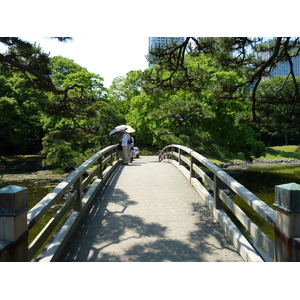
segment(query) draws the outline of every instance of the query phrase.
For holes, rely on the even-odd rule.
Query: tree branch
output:
[[[277,89],[274,95],[275,98],[279,92],[283,89],[291,73],[290,71],[289,73],[286,77],[281,87]]]
[[[66,98],[69,91],[77,87],[77,88],[81,88],[82,92],[84,90],[83,86],[76,84],[75,84],[64,89],[57,89],[50,78],[41,74],[33,68],[27,65],[20,62],[19,61],[19,60],[15,58],[15,59],[8,55],[6,55],[0,54],[0,62],[5,63],[17,68],[18,69],[23,72],[27,72],[31,74],[36,77],[39,81],[43,82],[47,85],[49,90],[54,93],[60,95],[64,95],[64,98]]]
[[[266,62],[259,68],[257,72],[254,73],[254,75],[252,75],[250,82],[254,82],[256,78],[257,79],[252,92],[252,115],[253,121],[256,121],[256,91],[260,82],[261,81],[263,72],[272,64],[277,57],[279,52],[282,39],[283,38],[279,37],[276,40],[276,42],[273,54],[272,54]]]

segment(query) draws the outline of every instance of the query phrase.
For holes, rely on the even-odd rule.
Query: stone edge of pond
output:
[[[42,170],[38,171],[29,173],[17,173],[3,174],[2,178],[1,179],[6,182],[13,182],[32,181],[60,181],[64,179],[68,174],[68,173],[59,174],[55,174],[50,170]]]
[[[287,164],[300,165],[300,160],[298,159],[274,159],[270,160],[253,160],[252,162],[250,161],[235,161],[224,163],[216,164],[221,168],[226,168],[232,166],[246,165],[263,164]]]

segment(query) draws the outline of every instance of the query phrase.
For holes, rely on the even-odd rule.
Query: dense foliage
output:
[[[300,81],[294,77],[286,78],[277,77],[266,80],[262,80],[271,64],[254,55],[258,47],[245,38],[211,38],[193,39],[194,47],[187,43],[190,38],[182,45],[158,50],[150,54],[148,58],[153,65],[144,71],[131,71],[124,77],[116,77],[108,91],[103,85],[101,76],[92,73],[69,59],[62,57],[49,57],[40,48],[16,38],[0,38],[0,42],[8,46],[8,51],[0,56],[0,154],[21,154],[41,152],[45,155],[44,166],[65,168],[71,165],[79,165],[85,159],[103,147],[117,142],[116,137],[109,137],[108,133],[117,125],[127,123],[136,129],[135,137],[138,147],[151,146],[157,149],[171,143],[182,144],[202,152],[218,156],[225,156],[231,153],[243,153],[246,159],[261,156],[272,141],[299,143],[300,106],[297,85]],[[273,53],[277,52],[277,59],[281,55],[276,48],[277,42],[273,46]],[[252,45],[252,50],[245,50],[247,45]],[[259,47],[267,47],[262,42]]]
[[[0,141],[0,154],[31,153],[41,150],[41,141],[44,134],[41,121],[43,104],[46,102],[47,97],[44,92],[40,91],[29,86],[27,80],[22,73],[5,71],[0,73]]]
[[[290,144],[299,144],[300,136],[300,103],[298,97],[300,96],[295,97],[294,82],[292,78],[286,78],[282,76],[276,76],[273,78],[262,82],[258,90],[257,97],[257,101],[258,121],[256,126],[261,132],[269,146],[272,144],[274,145],[283,144],[287,145]],[[295,78],[297,84],[300,84],[300,77]]]
[[[54,57],[47,60],[48,71],[40,76],[46,76],[51,82],[50,88],[43,84],[37,85],[35,76],[29,72],[13,68],[9,68],[7,64],[1,64],[0,81],[0,137],[1,141],[0,154],[24,154],[40,152],[45,155],[43,166],[64,168],[81,164],[83,160],[110,143],[108,133],[119,121],[118,112],[108,103],[105,89],[102,82],[103,78],[90,72],[73,61],[63,57]],[[41,49],[33,47],[36,51],[40,53]],[[53,92],[54,86],[57,92]]]

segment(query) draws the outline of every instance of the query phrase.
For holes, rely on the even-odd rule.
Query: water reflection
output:
[[[11,185],[26,187],[28,191],[28,204],[30,209],[36,205],[40,201],[50,192],[53,190],[60,181],[36,180],[27,180],[22,182],[18,181],[17,182],[11,181],[6,182]],[[45,216],[41,218],[38,222],[29,232],[28,241],[30,245],[34,238],[38,235],[41,230],[47,223],[51,217],[60,206],[61,205],[59,202],[51,208]]]
[[[258,164],[254,166],[248,166],[236,167],[229,169],[225,170],[228,174],[234,178],[267,204],[274,208],[273,206],[274,200],[274,195],[275,185],[284,184],[294,182],[300,184],[300,166],[290,165],[260,165]]]
[[[20,186],[24,187],[28,189],[28,203],[30,208],[31,208],[37,203],[45,196],[51,191],[55,188],[55,186],[61,181],[31,180],[22,181],[22,182],[18,181],[16,182],[12,181],[8,182],[8,184],[13,185]]]
[[[275,196],[275,186],[278,185],[294,182],[300,184],[300,166],[290,165],[264,165],[256,164],[258,165],[241,166],[237,166],[224,170],[230,175],[268,205],[275,210],[274,204]],[[273,242],[275,238],[274,230],[270,224],[268,223],[261,217],[237,195],[233,195],[232,198],[234,201],[259,227]],[[252,238],[231,212],[227,210],[228,213],[238,227],[251,242]]]

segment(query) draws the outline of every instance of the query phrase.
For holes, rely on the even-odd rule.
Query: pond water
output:
[[[275,185],[279,185],[294,182],[300,184],[300,165],[289,165],[285,164],[275,165],[257,164],[255,165],[246,165],[238,167],[232,167],[225,170],[228,174],[238,181],[259,198],[274,209],[273,202],[274,204],[274,197]]]
[[[251,165],[236,166],[224,170],[230,175],[254,194],[272,208],[275,209],[274,205],[275,197],[275,186],[292,182],[300,184],[300,165],[295,165],[279,164],[275,165],[261,164]],[[241,208],[259,227],[273,242],[275,239],[274,228],[261,217],[237,195],[231,197]],[[227,212],[238,227],[251,242],[252,239],[249,234],[243,227],[231,212],[227,210]]]
[[[289,165],[279,164],[275,165],[261,164],[256,164],[252,165],[244,165],[236,166],[224,169],[227,173],[243,185],[264,202],[274,209],[274,195],[275,185],[277,185],[294,182],[300,184],[300,165]],[[28,188],[29,207],[31,208],[53,189],[61,180],[40,180],[32,180],[13,182],[12,180],[9,184],[20,186]],[[232,198],[269,237],[272,240],[274,240],[274,229],[251,209],[246,203],[237,196]],[[35,226],[29,235],[29,240],[31,241],[45,224],[47,220],[44,220],[39,226]],[[247,234],[238,223],[240,223],[228,212],[236,224],[247,237]]]
[[[25,180],[23,181],[7,181],[8,184],[12,185],[21,186],[27,188],[28,192],[28,204],[30,209],[38,203],[45,196],[56,187],[56,185],[61,181],[57,180],[48,181],[50,180]],[[48,213],[29,231],[29,235],[28,240],[30,244],[40,231],[46,224],[49,220],[52,215],[61,203],[57,203],[54,207],[50,209]]]
[[[51,191],[55,188],[55,186],[61,181],[35,180],[26,180],[21,182],[19,181],[16,182],[12,181],[7,182],[11,185],[21,186],[27,188],[28,190],[28,204],[30,208],[30,209]]]

